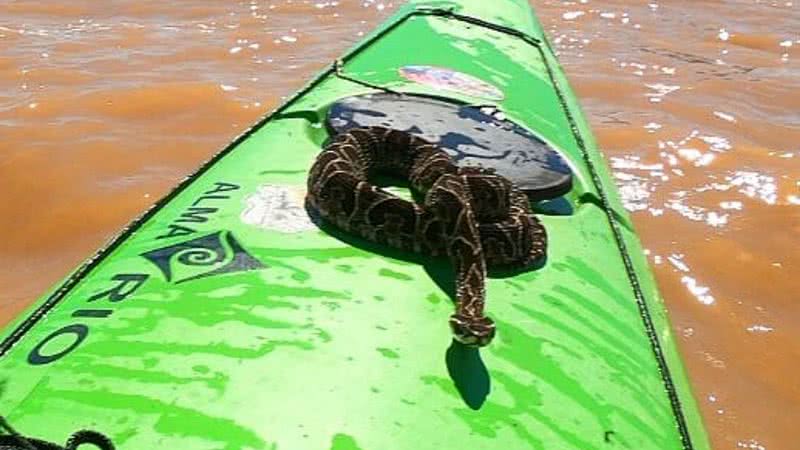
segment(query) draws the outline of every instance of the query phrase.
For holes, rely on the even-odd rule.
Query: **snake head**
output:
[[[459,342],[467,346],[474,347],[482,347],[488,345],[495,335],[496,330],[496,326],[492,320],[486,317],[472,317],[456,313],[451,316],[449,322],[454,338]]]

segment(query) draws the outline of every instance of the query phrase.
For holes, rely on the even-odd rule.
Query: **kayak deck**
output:
[[[339,77],[331,68],[272,116],[243,135],[78,272],[4,333],[0,371],[0,410],[22,432],[58,442],[80,427],[107,433],[120,448],[243,449],[420,449],[453,448],[567,449],[620,448],[652,449],[709,448],[655,287],[639,245],[575,101],[526,4],[507,0],[488,9],[476,0],[456,12],[524,31],[528,39],[440,13],[410,13],[413,3],[344,59]],[[329,105],[343,97],[374,91],[367,84],[479,104],[484,98],[439,90],[405,79],[397,69],[413,65],[444,67],[486,81],[503,93],[503,101],[493,101],[506,115],[562,151],[576,175],[573,190],[556,204],[538,206],[549,236],[548,261],[541,269],[488,280],[488,313],[498,324],[497,339],[480,351],[452,344],[447,318],[454,308],[448,291],[453,276],[447,262],[404,255],[317,228],[302,208],[307,170],[329,134],[323,124]]]

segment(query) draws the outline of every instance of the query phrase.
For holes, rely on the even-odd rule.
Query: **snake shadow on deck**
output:
[[[438,287],[455,305],[456,301],[455,286],[455,269],[445,256],[435,257],[417,253],[402,251],[364,239],[327,223],[311,208],[306,205],[307,212],[312,221],[325,233],[355,248],[390,258],[421,265]],[[491,390],[491,381],[489,372],[481,357],[480,349],[465,345],[453,339],[445,354],[445,363],[448,374],[465,404],[473,410],[479,410],[483,405]],[[512,270],[489,269],[489,278],[508,278],[527,271],[538,270],[546,264],[547,257],[544,256],[528,267]],[[377,183],[382,187],[394,186],[402,188],[408,186],[404,180],[381,176]],[[419,195],[412,191],[412,196]]]

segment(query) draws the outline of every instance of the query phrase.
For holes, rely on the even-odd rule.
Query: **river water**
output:
[[[532,0],[582,103],[647,250],[667,305],[715,449],[789,450],[798,448],[796,423],[800,420],[800,310],[798,303],[800,242],[800,2],[761,0]],[[380,0],[121,1],[77,0],[54,2],[0,0],[0,236],[0,326],[16,315],[197,166],[395,10],[397,4]]]

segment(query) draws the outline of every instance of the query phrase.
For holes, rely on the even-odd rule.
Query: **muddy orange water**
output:
[[[800,419],[800,159],[800,2],[761,0],[588,0],[566,1],[538,0],[533,2],[589,117],[639,231],[665,297],[715,449],[797,450]],[[386,17],[398,5],[380,0],[124,1],[0,1],[0,237],[0,324],[5,324],[198,165]]]

